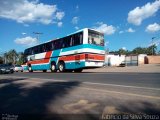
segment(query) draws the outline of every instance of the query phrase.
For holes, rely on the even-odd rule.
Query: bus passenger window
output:
[[[42,47],[42,52],[46,52],[46,49],[44,44]]]
[[[32,47],[31,51],[31,55],[35,54],[34,53],[34,49]]]
[[[73,40],[71,36],[70,38],[70,46],[74,45],[73,44]]]
[[[53,42],[55,41],[51,42],[51,49],[54,50],[55,48],[55,42]]]
[[[80,37],[80,44],[84,43],[83,42],[83,37],[81,33],[79,37]]]
[[[92,45],[92,39],[90,35],[88,39],[90,45],[91,43]]]

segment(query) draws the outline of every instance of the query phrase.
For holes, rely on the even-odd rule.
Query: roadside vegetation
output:
[[[23,52],[18,52],[14,49],[10,50],[9,51],[2,54],[1,53],[0,60],[0,64],[4,63],[8,63],[20,65],[23,64],[24,56]]]
[[[151,45],[153,46],[145,47],[137,47],[135,48],[131,51],[123,49],[122,48],[117,51],[110,51],[110,53],[120,54],[127,55],[131,55],[136,54],[134,55],[143,54],[152,55],[156,55],[160,54],[160,50],[159,52],[155,52],[157,51],[157,46],[155,45]]]

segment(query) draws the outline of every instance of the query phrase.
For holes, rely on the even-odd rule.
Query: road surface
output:
[[[0,107],[0,111],[3,111],[3,115],[5,113],[17,115],[23,119],[27,116],[31,119],[32,115],[35,117],[39,116],[40,118],[47,119],[53,119],[53,113],[63,118],[67,119],[65,115],[75,115],[76,119],[80,114],[83,119],[100,119],[98,118],[105,115],[116,114],[124,114],[135,115],[139,114],[144,115],[142,117],[146,117],[145,114],[154,114],[156,118],[160,116],[156,116],[160,113],[160,74],[158,73],[93,73],[89,72],[85,73],[47,73],[37,72],[31,73],[26,72],[22,73],[19,73],[0,75]],[[131,120],[133,116],[127,116]]]

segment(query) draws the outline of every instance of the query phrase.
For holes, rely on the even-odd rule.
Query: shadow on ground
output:
[[[49,114],[46,107],[50,101],[54,102],[55,101],[57,97],[61,97],[63,100],[63,96],[67,95],[74,87],[79,86],[80,83],[78,82],[46,82],[37,87],[38,86],[36,86],[29,88],[25,88],[24,85],[26,83],[18,83],[18,84],[15,82],[22,80],[26,80],[23,78],[20,78],[16,79],[2,79],[0,80],[0,84],[7,84],[3,86],[0,86],[0,113],[3,115],[7,114],[12,115],[18,115],[18,120],[26,120],[31,119],[38,120],[52,119],[62,118],[60,119],[66,118],[67,115],[53,114]],[[88,117],[90,117],[89,114]],[[52,108],[55,109],[57,108]],[[6,116],[1,116],[4,117]]]
[[[80,114],[77,115],[73,114],[64,115],[55,113],[49,113],[47,108],[48,104],[52,101],[53,104],[57,99],[58,98],[64,99],[74,88],[78,87],[81,83],[76,81],[60,82],[46,82],[41,84],[37,86],[26,88],[28,87],[24,87],[26,83],[24,81],[27,79],[25,78],[12,79],[14,78],[10,79],[1,79],[0,82],[0,114],[3,114],[18,115],[18,120],[33,120],[31,119],[38,120],[52,120],[59,119],[68,120],[72,119],[73,120],[77,119],[82,120],[92,120],[100,118],[102,116],[90,114],[87,113],[82,115]],[[160,108],[155,104],[148,102],[145,101],[147,100],[133,100],[133,101],[121,99],[116,99],[110,98],[110,100],[108,100],[108,96],[106,94],[106,97],[102,98],[102,100],[97,102],[100,103],[99,109],[101,113],[108,114],[142,114],[159,114],[160,112]],[[86,94],[92,94],[94,98],[89,98],[89,96],[86,96],[85,99],[93,99],[93,103],[96,99],[96,97],[93,92],[87,91],[85,91],[89,93],[83,93]],[[106,107],[105,112],[104,110],[104,106]],[[54,111],[57,109],[53,107]],[[109,107],[108,106],[114,106],[112,107],[107,108]],[[18,80],[18,84],[17,83]]]

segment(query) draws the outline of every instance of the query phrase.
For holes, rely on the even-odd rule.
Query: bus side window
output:
[[[83,44],[83,34],[81,33],[79,34],[80,44]]]
[[[38,53],[41,53],[42,51],[42,45],[39,45],[38,48]]]
[[[58,45],[57,41],[58,43],[57,39],[55,42],[54,40],[54,48],[55,50],[58,49]]]
[[[51,50],[54,50],[55,47],[54,42],[53,40],[51,43]]]
[[[46,44],[46,51],[51,51],[51,42],[47,43]]]
[[[66,36],[68,37],[65,37],[63,42],[65,43],[65,48],[68,47],[72,46],[70,44],[70,40],[71,42],[70,36]]]
[[[43,45],[40,45],[40,53],[44,52],[43,51]]]
[[[34,49],[32,47],[31,49],[31,55],[35,54],[34,53]]]
[[[74,43],[73,36],[70,36],[70,46],[74,46]]]
[[[61,48],[65,48],[67,44],[66,45],[67,42],[65,38],[64,38],[60,40]]]
[[[78,34],[75,34],[74,37],[74,46],[75,46],[80,44],[80,40]]]
[[[43,44],[43,52],[46,52],[46,44]]]
[[[30,48],[28,54],[31,55],[32,53],[32,48]]]

